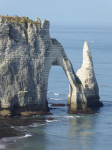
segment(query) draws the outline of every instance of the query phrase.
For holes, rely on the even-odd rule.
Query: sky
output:
[[[100,24],[107,23],[112,23],[112,0],[0,0],[0,15],[6,15],[8,14],[9,16],[16,15],[21,16],[19,17],[26,16],[35,21],[37,16],[38,17],[41,19],[41,21],[44,19],[49,20],[51,24],[60,23],[65,23],[69,24],[74,23],[102,23]]]

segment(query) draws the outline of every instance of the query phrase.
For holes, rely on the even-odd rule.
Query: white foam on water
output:
[[[8,141],[8,138],[2,138],[2,141],[6,141],[4,142]]]
[[[77,118],[81,118],[83,116],[76,116]]]
[[[54,95],[60,95],[58,93],[54,93]]]
[[[46,122],[54,122],[59,120],[46,120]]]
[[[33,127],[31,128],[36,127],[41,126],[46,124],[44,124],[34,123],[28,126],[29,127]]]
[[[56,100],[64,100],[62,99],[57,99],[51,98],[49,99]]]
[[[0,149],[5,149],[5,145],[0,144]]]
[[[48,106],[51,106],[53,104],[48,104]]]
[[[10,137],[2,138],[2,141],[5,142],[17,142],[15,141],[22,138],[26,138],[32,136],[31,134],[27,134],[24,136],[19,136],[21,137],[18,136],[14,137]]]
[[[23,128],[24,130],[25,126],[19,126],[19,128]]]
[[[51,91],[47,91],[47,93],[51,93]]]
[[[9,144],[14,143],[18,140],[22,138],[26,138],[32,136],[30,133],[28,133],[23,136],[7,137],[5,137],[0,140],[0,150],[7,149],[6,146]],[[30,131],[25,130],[28,132]],[[12,127],[13,127],[13,126],[12,125]]]
[[[76,118],[76,116],[62,116],[65,118]]]
[[[26,138],[32,136],[31,134],[26,134],[25,136],[19,137],[19,139],[22,138]]]
[[[55,118],[59,118],[61,116],[55,116]],[[56,115],[58,114],[54,114],[52,115]]]
[[[84,116],[64,116],[61,118],[68,118],[66,119],[73,118],[80,118]]]

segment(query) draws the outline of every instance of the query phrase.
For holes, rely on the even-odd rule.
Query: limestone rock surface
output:
[[[84,43],[83,52],[83,60],[82,67],[77,71],[76,75],[78,76],[82,83],[85,90],[86,95],[87,99],[87,106],[100,106],[104,105],[99,101],[100,96],[99,98],[99,90],[97,82],[94,71],[92,58],[91,53],[89,49],[89,47],[87,41]]]
[[[71,104],[70,110],[76,110],[77,106],[83,108],[83,109],[87,107],[87,102],[82,84],[77,77],[73,69],[72,65],[66,55],[62,46],[56,39],[52,39],[49,34],[49,21],[43,20],[42,24],[38,17],[35,22],[31,20],[26,17],[20,17],[0,16],[0,114],[3,114],[4,111],[6,115],[16,115],[29,114],[34,111],[36,115],[36,111],[49,111],[46,97],[47,95],[48,78],[50,69],[52,65],[59,65],[62,67],[66,74],[70,83],[72,92],[70,96]]]

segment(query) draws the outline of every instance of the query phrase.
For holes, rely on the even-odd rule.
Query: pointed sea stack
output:
[[[96,80],[94,71],[92,58],[88,45],[87,40],[84,44],[83,51],[83,63],[81,68],[77,71],[77,75],[81,81],[85,90],[86,95],[87,99],[87,106],[90,107],[102,107],[103,105],[103,103],[99,101],[100,97],[99,96],[99,90],[98,85]]]

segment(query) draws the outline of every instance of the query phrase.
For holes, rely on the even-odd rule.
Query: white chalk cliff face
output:
[[[85,109],[87,106],[87,102],[82,84],[78,78],[75,74],[71,64],[66,55],[63,48],[59,42],[55,39],[51,39],[49,33],[49,21],[43,19],[43,23],[37,18],[37,22],[29,23],[29,18],[20,23],[16,22],[12,23],[7,21],[6,17],[0,17],[0,115],[10,115],[12,114],[17,115],[21,115],[34,114],[31,112],[44,111],[48,111],[48,106],[46,97],[47,95],[47,91],[49,72],[52,65],[60,65],[63,69],[69,80],[71,87],[71,91],[70,100],[71,102],[70,111],[74,111],[78,108]],[[15,17],[14,19],[20,19]]]
[[[102,104],[99,100],[99,90],[98,85],[96,80],[94,71],[92,58],[89,48],[87,41],[84,43],[83,52],[83,60],[82,67],[78,70],[76,74],[79,78],[81,81],[85,90],[86,95],[87,99],[87,105],[90,106],[102,106]]]

